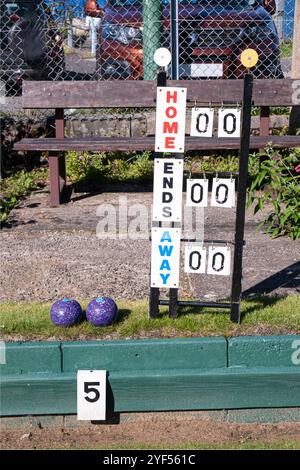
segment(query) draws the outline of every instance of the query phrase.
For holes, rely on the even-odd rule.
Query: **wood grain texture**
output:
[[[108,393],[110,406],[115,412],[144,411],[257,408],[292,407],[300,407],[300,368],[291,361],[291,354],[296,350],[292,346],[293,340],[299,340],[300,336],[241,337],[228,339],[222,338],[155,339],[151,340],[71,342],[57,343],[10,343],[6,345],[7,359],[6,364],[2,365],[1,388],[1,416],[63,414],[76,413],[76,373],[78,369],[101,368],[109,372],[109,380]]]
[[[116,412],[141,411],[160,411],[214,409],[261,408],[284,407],[295,407],[300,406],[300,376],[299,371],[289,368],[225,369],[211,370],[207,372],[193,369],[177,370],[163,370],[113,373],[109,374],[109,380],[108,395],[112,410]],[[76,413],[76,373],[65,373],[64,374],[11,376],[3,378],[1,386],[1,416],[60,414]]]
[[[64,342],[61,347],[63,360],[62,365],[64,372],[71,372],[82,368],[95,369],[103,369],[111,371],[129,371],[161,369],[163,363],[163,368],[168,369],[184,369],[185,367],[198,369],[223,368],[227,367],[227,343],[224,337],[217,337],[215,338],[199,338],[177,339],[172,340],[166,339],[141,340],[129,341],[104,341],[72,342]]]
[[[49,157],[49,164],[50,186],[50,205],[51,207],[55,207],[59,206],[60,202],[60,179],[59,170],[60,164],[59,160],[60,154],[55,152],[50,152]]]
[[[6,357],[5,364],[0,364],[0,369],[1,377],[5,375],[15,374],[40,373],[48,373],[61,372],[61,344],[58,342],[48,342],[44,343],[34,342],[19,343],[6,343],[5,348],[5,353]]]
[[[151,108],[155,108],[156,86],[156,81],[115,81],[25,81],[23,85],[23,108]],[[241,100],[243,92],[243,80],[194,80],[168,81],[167,86],[178,86],[187,88],[188,105],[193,107],[195,100],[206,105],[210,101],[217,103],[227,100],[235,102]],[[255,106],[290,106],[294,104],[292,100],[293,90],[293,80],[289,79],[277,80],[258,80],[254,80],[253,100]]]
[[[144,136],[146,137],[125,138],[127,137],[114,138],[96,137],[74,138],[57,139],[53,138],[45,138],[33,139],[25,138],[15,144],[14,149],[20,151],[82,151],[135,151],[154,150],[154,136]],[[237,138],[212,138],[210,139],[198,137],[186,137],[185,150],[230,150],[239,149],[241,141]],[[262,148],[271,143],[274,148],[300,147],[300,136],[252,136],[250,140],[250,149],[257,149]]]

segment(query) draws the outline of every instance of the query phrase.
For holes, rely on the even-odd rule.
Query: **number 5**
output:
[[[100,382],[84,382],[84,391],[87,395],[94,392],[95,396],[91,398],[87,396],[85,396],[85,400],[91,403],[93,403],[99,400],[100,396],[100,393],[96,386],[100,386]]]

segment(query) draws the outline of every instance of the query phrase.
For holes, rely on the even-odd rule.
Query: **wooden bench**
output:
[[[50,181],[50,204],[54,207],[60,204],[63,191],[66,185],[66,173],[64,151],[133,151],[154,150],[154,136],[126,138],[122,137],[110,138],[101,137],[79,138],[65,138],[64,109],[97,108],[155,108],[157,81],[116,81],[30,82],[24,82],[23,91],[23,108],[28,109],[55,109],[55,138],[43,138],[35,139],[25,138],[15,144],[14,149],[18,151],[49,151]],[[260,117],[260,136],[251,136],[250,145],[251,150],[262,148],[270,142],[276,148],[300,147],[300,136],[269,136],[270,112],[270,107],[277,106],[292,106],[293,80],[254,80],[253,105],[261,108]],[[204,104],[220,105],[226,96],[226,102],[237,103],[241,101],[243,90],[243,80],[218,80],[200,81],[168,81],[167,86],[180,86],[187,87],[187,98],[189,107]],[[186,150],[238,149],[240,144],[239,139],[231,138],[203,138],[186,136]]]

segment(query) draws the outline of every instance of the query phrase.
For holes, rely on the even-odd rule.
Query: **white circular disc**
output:
[[[159,48],[155,51],[154,56],[154,61],[157,65],[161,67],[165,67],[170,64],[171,60],[171,55],[170,51],[166,48]]]

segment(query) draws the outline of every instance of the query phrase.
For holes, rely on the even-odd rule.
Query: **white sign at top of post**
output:
[[[167,87],[157,87],[157,94],[156,121],[155,144],[155,152],[184,153],[185,134],[186,106],[187,88]]]

